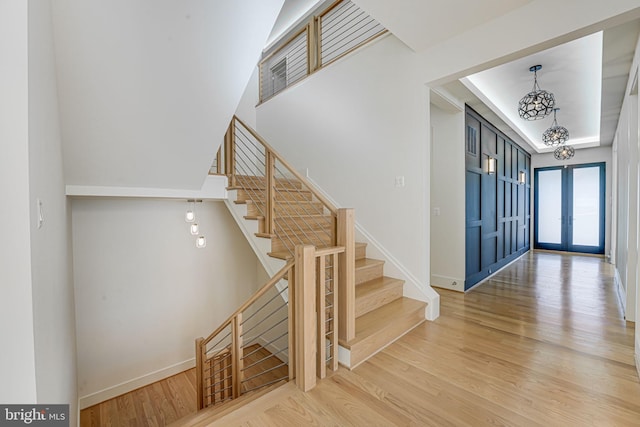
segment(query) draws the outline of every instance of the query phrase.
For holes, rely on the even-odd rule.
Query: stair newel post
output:
[[[231,349],[232,353],[232,393],[234,399],[239,397],[242,393],[241,389],[242,383],[242,373],[243,369],[242,352],[243,343],[242,342],[242,313],[238,313],[232,320],[232,345]]]
[[[205,340],[201,337],[195,340],[196,356],[196,378],[197,400],[198,410],[205,408],[204,401],[204,363],[205,355],[203,341]]]
[[[296,381],[298,388],[305,392],[315,387],[316,383],[316,357],[317,347],[316,324],[316,301],[315,258],[315,247],[308,245],[298,245],[295,251],[296,276],[295,281],[295,296],[296,352]]]
[[[338,297],[340,302],[339,309],[339,338],[347,342],[355,338],[355,213],[353,208],[340,208],[337,213],[337,245],[345,248],[344,252],[339,255],[339,265],[338,274],[339,278],[338,289]]]
[[[271,150],[266,150],[265,168],[266,190],[265,224],[265,234],[275,234],[275,167],[276,158]]]
[[[235,177],[236,173],[235,166],[235,134],[236,120],[235,116],[234,116],[225,135],[224,143],[225,147],[224,154],[225,152],[225,173],[228,177],[229,181],[228,185],[232,187],[236,186],[236,181]]]
[[[221,145],[217,152],[216,157],[216,172],[217,174],[221,174],[222,172],[222,162],[223,148]]]

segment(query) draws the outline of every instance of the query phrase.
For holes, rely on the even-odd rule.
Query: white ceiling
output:
[[[532,90],[534,75],[529,70],[532,65],[543,65],[538,74],[539,87],[554,94],[556,103],[558,124],[569,129],[571,144],[577,148],[595,146],[600,144],[600,120],[602,77],[602,31],[590,35],[484,71],[469,76],[460,80],[463,84],[498,115],[507,124],[513,129],[532,147],[538,152],[553,151],[542,143],[542,133],[553,124],[553,114],[544,119],[529,121],[520,118],[517,110],[519,99]]]
[[[445,40],[488,22],[511,11],[520,8],[534,0],[428,0],[354,0],[358,5],[415,51],[420,52]]]
[[[528,68],[539,63],[544,67],[538,74],[540,87],[554,93],[558,104],[558,123],[568,128],[571,135],[569,143],[584,148],[612,143],[640,28],[640,23],[631,19],[638,18],[639,0],[620,0],[613,2],[567,0],[560,2],[553,0],[421,0],[352,0],[380,22],[418,54],[429,54],[430,58],[440,56],[447,64],[436,61],[428,64],[431,68],[446,69],[449,63],[464,64],[466,58],[480,58],[476,49],[489,50],[495,45],[505,46],[509,53],[484,64],[476,62],[470,74],[436,78],[445,89],[483,115],[514,140],[535,152],[552,151],[541,143],[542,133],[553,123],[553,117],[531,122],[520,119],[517,113],[518,101],[533,87],[533,75]],[[459,83],[460,76],[466,87]]]

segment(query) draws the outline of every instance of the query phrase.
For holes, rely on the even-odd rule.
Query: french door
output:
[[[605,224],[605,162],[588,164],[541,168],[535,169],[534,201],[535,205],[534,248],[576,252],[603,254],[605,238],[604,234]]]

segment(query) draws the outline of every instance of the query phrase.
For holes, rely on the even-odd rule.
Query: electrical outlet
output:
[[[405,185],[405,177],[403,176],[396,176],[395,179],[395,186],[398,187],[404,187]]]
[[[435,208],[434,207],[433,212],[434,216],[439,216],[441,215],[441,211],[439,207]]]

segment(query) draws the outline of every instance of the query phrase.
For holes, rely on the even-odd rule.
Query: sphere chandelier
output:
[[[547,146],[552,147],[558,146],[566,143],[569,139],[569,133],[568,129],[562,126],[559,126],[557,122],[556,113],[560,108],[553,108],[554,118],[552,126],[545,131],[542,136],[543,143]]]
[[[572,146],[568,145],[561,145],[555,149],[554,154],[555,159],[560,161],[572,159],[575,153],[575,149]]]
[[[529,70],[534,73],[534,82],[533,89],[522,98],[519,102],[518,112],[521,118],[527,120],[538,120],[547,117],[553,111],[555,104],[555,99],[554,94],[541,89],[540,88],[537,82],[537,72],[543,67],[540,65],[531,66]]]

